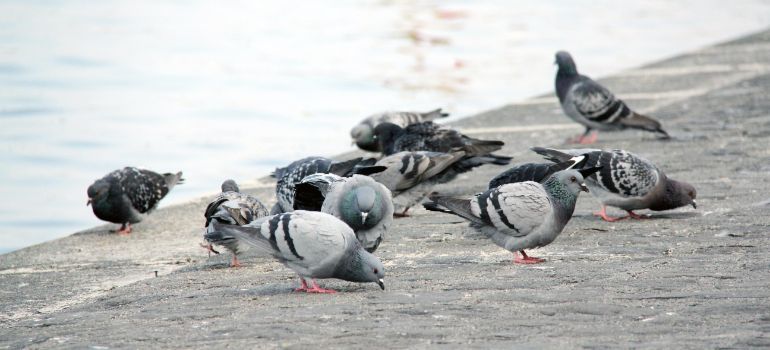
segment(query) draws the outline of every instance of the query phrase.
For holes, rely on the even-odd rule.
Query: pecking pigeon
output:
[[[498,245],[514,253],[514,263],[529,264],[543,262],[543,259],[528,256],[523,250],[544,246],[551,243],[561,232],[572,216],[579,191],[589,191],[584,184],[584,177],[596,172],[600,168],[590,168],[577,170],[571,169],[555,173],[542,184],[531,181],[507,184],[487,190],[470,199],[434,195],[429,198],[432,202],[424,204],[426,209],[443,212],[450,212],[469,221],[473,228],[490,238]],[[521,252],[521,258],[517,253]]]
[[[267,208],[255,197],[241,192],[234,180],[227,180],[221,185],[222,193],[213,200],[207,207],[204,213],[206,233],[213,231],[212,221],[216,221],[220,223],[234,225],[244,225],[258,218],[269,215]],[[242,266],[238,260],[237,255],[249,247],[241,244],[236,240],[231,239],[222,241],[212,240],[207,240],[208,244],[204,246],[211,252],[218,253],[211,245],[217,245],[222,246],[229,250],[233,255],[231,266],[235,267]]]
[[[659,133],[665,138],[670,137],[662,128],[658,121],[650,117],[639,114],[631,110],[622,100],[618,99],[607,89],[586,76],[580,75],[570,54],[564,51],[560,51],[555,54],[558,67],[555,83],[557,96],[566,115],[586,127],[585,132],[573,141],[583,144],[589,144],[596,141],[597,135],[588,136],[594,130],[620,130],[628,128],[639,129]]]
[[[373,115],[368,117],[363,120],[351,130],[351,136],[358,147],[363,150],[373,152],[382,152],[377,141],[373,138],[374,134],[374,128],[381,123],[388,122],[403,127],[413,124],[447,117],[450,114],[442,112],[440,108],[432,111],[424,113],[414,112],[405,112],[389,111]]]
[[[299,210],[319,211],[330,214],[340,219],[353,229],[358,239],[366,250],[371,253],[375,251],[383,239],[385,233],[392,223],[394,210],[391,192],[388,188],[367,176],[361,175],[354,175],[350,177],[342,177],[332,174],[314,174],[306,177],[295,186],[294,209]]]
[[[120,234],[129,234],[132,230],[130,224],[142,221],[145,216],[155,209],[161,199],[165,197],[175,185],[183,183],[182,172],[160,174],[147,170],[131,167],[125,168],[113,171],[95,182],[87,188],[88,201],[86,205],[91,205],[94,213],[99,219],[115,223],[122,224],[121,228],[116,232]]]
[[[207,238],[220,240],[227,239],[238,239],[272,256],[298,274],[301,281],[301,287],[295,290],[310,293],[332,293],[336,291],[320,288],[314,279],[335,278],[353,282],[376,282],[384,291],[384,267],[380,260],[362,247],[351,228],[334,216],[320,212],[297,210],[297,211],[260,218],[244,226],[235,226],[213,222],[213,231],[207,234]],[[311,287],[307,283],[307,278],[311,279]]]
[[[619,149],[608,151],[589,149],[561,150],[533,147],[533,151],[554,162],[562,162],[576,155],[587,155],[586,166],[601,166],[602,170],[586,179],[586,183],[591,190],[591,194],[602,202],[602,210],[596,214],[606,221],[615,221],[631,217],[637,219],[645,217],[633,213],[633,210],[646,209],[657,211],[673,209],[687,205],[691,205],[696,208],[695,198],[697,194],[695,188],[688,183],[670,179],[650,161],[637,156],[630,152]],[[606,213],[606,206],[613,206],[627,211],[628,216],[619,218],[608,217]]]
[[[413,124],[403,128],[392,123],[381,123],[374,130],[375,138],[380,145],[384,155],[390,155],[404,151],[416,151],[449,152],[463,149],[468,156],[481,155],[494,156],[489,153],[500,150],[505,143],[495,140],[480,140],[469,137],[453,129],[443,128],[439,125],[432,122],[422,122],[424,123]]]

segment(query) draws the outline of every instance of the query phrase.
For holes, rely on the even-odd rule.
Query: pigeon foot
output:
[[[129,235],[132,231],[130,224],[130,223],[128,224],[123,224],[120,229],[115,232],[118,233],[116,234],[126,236],[124,235]]]
[[[309,289],[307,283],[303,278],[302,281],[302,286],[299,288],[295,289],[295,292],[317,293],[322,294],[332,294],[337,293],[337,291],[329,289],[324,289],[319,286],[316,282],[315,280],[311,280],[311,286]]]
[[[581,135],[571,138],[567,139],[566,142],[572,144],[581,144],[585,145],[588,144],[592,144],[596,142],[598,138],[598,132],[592,132],[588,133],[582,134]]]
[[[233,255],[233,258],[230,266],[234,268],[237,267],[242,267],[242,265],[237,258],[237,256],[235,255]]]
[[[602,220],[609,222],[614,222],[626,219],[630,216],[620,217],[611,217],[607,215],[606,210],[606,206],[602,206],[602,209],[598,212],[594,212],[593,215],[598,216],[602,218]]]
[[[399,213],[395,213],[392,215],[396,218],[403,218],[410,217],[409,213],[408,215],[407,213],[410,208],[406,208],[403,212]]]
[[[651,216],[647,214],[642,214],[644,215],[637,214],[632,211],[628,210],[630,211],[627,211],[628,215],[628,217],[635,219],[643,220],[644,219],[650,219],[651,217]]]
[[[514,253],[514,258],[513,263],[516,264],[535,264],[545,262],[546,260],[542,258],[532,257],[528,256],[523,250],[521,252],[520,250],[521,258],[518,254]]]

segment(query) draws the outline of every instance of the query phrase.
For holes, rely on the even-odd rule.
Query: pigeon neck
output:
[[[334,272],[333,277],[339,279],[352,282],[367,282],[369,281],[365,273],[365,264],[363,256],[361,254],[366,252],[361,248],[360,244],[351,244],[346,252],[340,260]]]
[[[573,63],[573,65],[562,64],[559,67],[556,78],[556,92],[558,97],[560,101],[564,101],[564,100],[569,89],[572,84],[579,76],[576,68]]]
[[[556,215],[562,218],[566,217],[567,218],[571,217],[574,211],[577,195],[569,190],[567,186],[552,176],[545,182],[544,187],[550,198],[556,211]]]
[[[687,194],[680,183],[674,180],[666,179],[665,187],[660,196],[650,205],[650,209],[656,211],[669,210],[692,204],[692,199]]]

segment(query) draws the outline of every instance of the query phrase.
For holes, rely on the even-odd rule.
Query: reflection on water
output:
[[[621,5],[613,1],[573,1],[525,2],[496,0],[476,1],[260,1],[235,3],[171,1],[15,1],[0,1],[0,197],[0,249],[7,250],[55,238],[99,223],[85,205],[85,189],[92,181],[112,170],[130,164],[163,172],[183,170],[188,182],[174,189],[164,205],[216,191],[224,177],[248,182],[291,160],[308,155],[329,155],[349,149],[348,128],[361,117],[386,109],[429,110],[440,106],[460,117],[552,89],[552,54],[559,49],[571,49],[582,70],[598,76],[757,30],[769,23],[770,7],[766,1],[648,1]]]

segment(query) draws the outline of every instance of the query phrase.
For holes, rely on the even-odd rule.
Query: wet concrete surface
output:
[[[636,109],[660,119],[674,139],[660,142],[653,135],[632,131],[600,134],[596,148],[624,148],[653,161],[672,178],[688,181],[697,188],[699,207],[652,213],[652,219],[606,223],[591,215],[599,202],[583,194],[572,220],[554,243],[531,253],[547,259],[546,263],[531,266],[511,265],[512,254],[475,233],[456,217],[416,209],[412,217],[398,220],[377,252],[386,266],[386,289],[334,280],[321,281],[323,286],[340,290],[336,295],[308,295],[291,292],[298,282],[292,271],[269,259],[245,256],[245,268],[227,268],[229,256],[208,256],[201,247],[202,213],[209,198],[157,211],[125,238],[108,232],[114,225],[100,226],[74,235],[0,256],[0,348],[486,348],[741,348],[770,346],[770,219],[770,175],[770,30],[600,80]],[[539,159],[527,149],[534,145],[563,147],[565,139],[583,130],[563,115],[551,93],[462,120],[453,125],[477,137],[504,140],[507,146],[500,153],[516,156],[515,163]],[[505,169],[491,166],[479,169],[437,189],[443,193],[470,194],[483,189],[490,178]],[[270,204],[274,200],[271,181],[263,179],[249,191]]]

